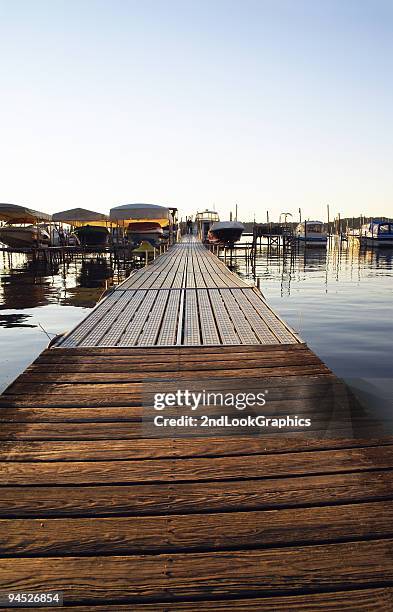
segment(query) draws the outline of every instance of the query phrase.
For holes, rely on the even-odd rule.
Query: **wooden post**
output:
[[[328,230],[328,234],[330,234],[330,213],[329,204],[327,204],[327,216]]]

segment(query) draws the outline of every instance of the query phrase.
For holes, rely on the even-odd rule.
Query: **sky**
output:
[[[214,206],[224,220],[238,203],[239,219],[257,221],[277,219],[282,212],[290,212],[296,221],[300,207],[304,218],[326,219],[327,203],[331,216],[393,215],[393,1],[379,0],[0,0],[0,202],[23,204],[49,213],[79,206],[103,212],[124,203],[145,202],[177,206],[183,216]]]

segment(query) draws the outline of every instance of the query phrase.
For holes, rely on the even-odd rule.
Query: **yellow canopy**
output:
[[[100,213],[81,208],[76,208],[58,212],[53,214],[52,219],[55,222],[59,222],[66,223],[75,227],[79,227],[89,225],[108,227],[114,226],[115,224],[111,222],[108,216],[102,213]]]
[[[115,207],[110,210],[110,217],[112,221],[124,226],[129,223],[142,222],[154,222],[159,223],[161,227],[165,227],[172,221],[169,209],[167,207],[158,205],[138,203],[139,204],[128,204]]]

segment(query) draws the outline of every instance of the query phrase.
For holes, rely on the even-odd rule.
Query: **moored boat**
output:
[[[127,229],[127,234],[129,241],[133,244],[140,244],[144,241],[150,242],[151,244],[159,242],[164,236],[164,230],[158,222],[151,221],[151,222],[145,221],[147,222],[132,222],[128,224]]]
[[[220,221],[212,224],[209,230],[208,234],[208,238],[209,242],[215,243],[226,244],[233,244],[239,240],[244,230],[244,225],[237,221]]]
[[[110,236],[110,221],[107,215],[81,208],[75,208],[68,210],[59,212],[53,214],[52,218],[54,222],[70,225],[73,229],[80,243],[85,246],[104,246],[108,243]]]
[[[326,247],[327,243],[327,232],[325,228],[324,223],[320,221],[305,221],[298,224],[295,231],[295,235],[298,240],[302,243],[308,246],[317,246]]]
[[[393,220],[388,220],[374,219],[369,223],[363,225],[360,231],[359,236],[360,242],[364,244],[369,245],[392,247],[393,245]]]
[[[0,228],[0,242],[12,248],[26,248],[30,247],[49,246],[50,242],[50,235],[45,229],[32,225],[27,226],[5,225]]]
[[[110,212],[110,220],[122,228],[125,235],[132,246],[136,248],[143,242],[147,242],[155,247],[159,245],[169,233],[169,229],[173,222],[170,210],[164,206],[152,204],[137,203],[123,205],[112,208]]]
[[[51,222],[51,215],[31,209],[27,207],[13,204],[3,203],[0,206],[0,221],[5,222],[0,228],[0,242],[11,248],[24,248],[46,246],[50,245],[50,235],[45,227],[39,227],[39,222]]]
[[[200,240],[204,241],[208,240],[208,236],[210,228],[214,223],[219,222],[219,216],[217,212],[206,209],[206,210],[201,212],[197,212],[195,219],[195,223],[197,230],[197,234]]]

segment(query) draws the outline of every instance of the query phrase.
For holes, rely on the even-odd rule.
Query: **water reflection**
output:
[[[297,250],[284,256],[280,250],[262,247],[254,267],[245,256],[226,261],[236,273],[251,281],[259,279],[261,290],[271,306],[290,324],[337,375],[347,379],[363,379],[371,383],[362,387],[381,397],[391,377],[392,367],[393,320],[392,303],[393,249],[362,249],[354,243],[330,245],[328,249],[309,248]],[[48,343],[48,337],[68,330],[80,321],[110,285],[122,281],[131,272],[131,262],[115,260],[106,254],[98,257],[73,257],[66,261],[34,264],[23,255],[10,255],[2,253],[0,259],[0,388],[13,379]]]
[[[93,307],[105,289],[114,282],[119,282],[125,278],[130,270],[123,268],[115,267],[111,258],[106,256],[91,258],[76,257],[62,262],[33,262],[23,255],[15,254],[11,256],[4,254],[0,271],[0,309],[11,309],[16,310],[36,308],[51,304],[64,305],[73,305],[79,307]]]
[[[25,322],[31,318],[31,315],[17,314],[4,314],[0,316],[0,327],[8,328],[23,327],[33,328],[37,325],[31,324]]]

